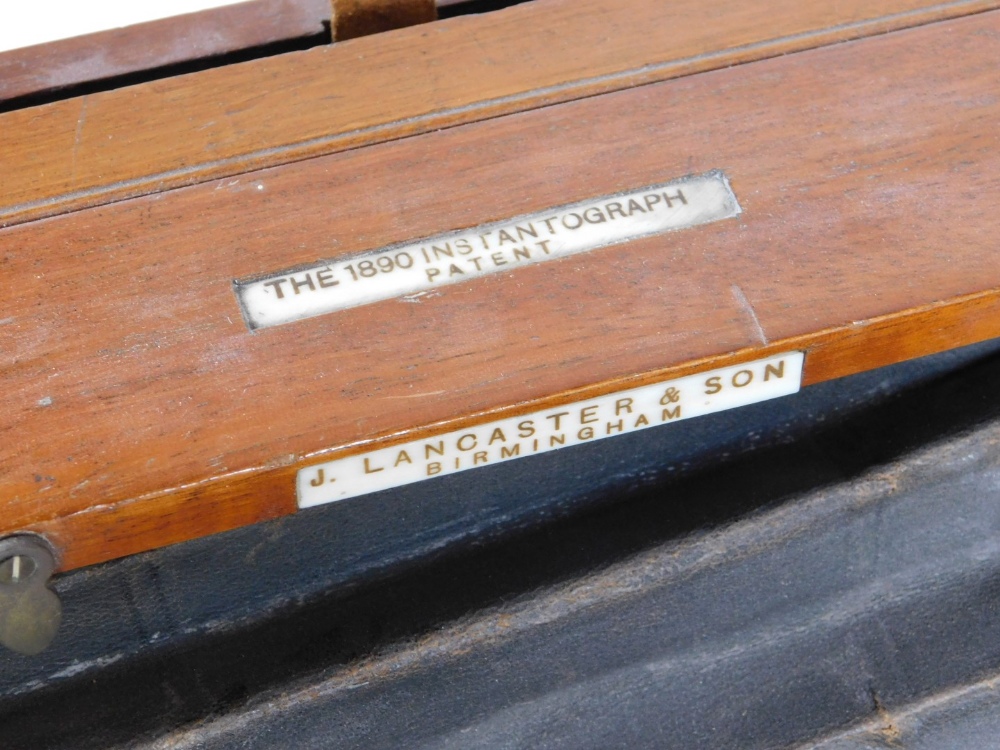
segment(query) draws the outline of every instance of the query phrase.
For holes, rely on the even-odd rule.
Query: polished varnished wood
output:
[[[137,73],[303,38],[323,35],[330,16],[329,0],[250,0],[242,3],[8,51],[0,52],[0,109],[12,106],[30,96]]]
[[[437,20],[437,8],[435,0],[331,0],[331,33],[334,41],[341,41],[430,22]]]
[[[0,115],[0,153],[4,175],[0,183],[0,226],[309,157],[670,78],[997,7],[997,0],[969,0],[933,4],[925,0],[846,0],[836,3],[805,3],[800,0],[756,0],[740,3],[712,0],[695,3],[671,3],[658,0],[537,0],[497,12],[456,18],[305,51],[187,75]]]
[[[790,349],[805,349],[807,384],[1000,335],[1000,212],[1000,78],[1000,12],[992,12],[613,93],[67,214],[0,230],[0,260],[5,288],[0,332],[4,385],[0,453],[0,532],[36,530],[55,542],[66,570],[294,511],[294,471],[319,459],[371,447]],[[419,301],[390,300],[251,334],[241,321],[231,280],[719,168],[726,172],[745,211],[741,217],[443,288]]]

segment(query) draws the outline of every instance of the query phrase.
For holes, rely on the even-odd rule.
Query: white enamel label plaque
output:
[[[251,330],[275,326],[370,303],[412,294],[494,273],[509,272],[523,265],[537,263],[649,236],[738,216],[742,212],[723,172],[713,172],[563,206],[503,221],[370,251],[344,258],[233,283],[245,319]]]
[[[301,469],[297,475],[298,507],[306,508],[463,471],[661,425],[795,393],[800,389],[804,353],[791,352],[751,362],[587,399],[321,463]]]

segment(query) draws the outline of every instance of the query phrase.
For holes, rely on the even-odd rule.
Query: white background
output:
[[[233,5],[246,0],[0,0],[0,52],[47,42],[226,5]]]

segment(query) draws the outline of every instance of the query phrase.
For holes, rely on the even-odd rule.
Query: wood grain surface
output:
[[[60,549],[65,570],[294,511],[294,472],[321,459],[639,384],[793,349],[805,349],[807,384],[1000,335],[1000,133],[1000,12],[991,12],[618,92],[89,209],[0,230],[0,267],[4,284],[0,345],[5,390],[0,423],[0,532],[35,529]],[[724,169],[744,210],[741,217],[442,288],[420,302],[386,301],[250,334],[240,318],[231,280],[514,216],[712,169]]]
[[[309,157],[680,76],[997,7],[1000,0],[966,0],[934,4],[924,0],[843,0],[837,3],[810,3],[799,0],[704,0],[695,4],[648,0],[537,0],[493,13],[449,19],[426,25],[7,113],[0,115],[0,152],[4,177],[0,182],[0,226]]]
[[[89,82],[107,79],[294,39],[324,34],[324,22],[330,19],[330,0],[251,0],[246,2],[18,49],[0,52],[0,106],[11,100]]]
[[[437,20],[437,8],[435,0],[330,0],[332,8],[331,15],[331,33],[334,41],[341,41],[430,22]]]

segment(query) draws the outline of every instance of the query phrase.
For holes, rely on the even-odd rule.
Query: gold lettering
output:
[[[553,419],[554,421],[554,429],[560,429],[560,423],[561,417],[569,414],[571,412],[563,412],[551,415],[546,415],[546,418]]]
[[[624,213],[620,202],[613,202],[605,205],[605,209],[609,218],[614,219],[616,212],[622,218],[627,218],[626,214]]]
[[[277,299],[281,299],[284,298],[284,294],[280,286],[288,279],[279,279],[266,282],[264,284],[265,287],[273,287],[276,293]]]
[[[665,192],[662,194],[668,205],[668,207],[673,207],[673,201],[678,200],[682,203],[686,205],[687,201],[683,193],[680,189],[676,189],[678,190],[674,196],[670,196]]]
[[[300,281],[291,276],[288,280],[291,284],[294,294],[298,295],[301,288],[307,288],[314,292],[316,288],[314,284],[310,273],[306,273],[304,279]]]
[[[772,374],[779,379],[784,377],[784,371],[785,361],[782,360],[776,365],[770,363],[765,366],[764,382],[767,382]]]
[[[327,288],[339,285],[339,281],[334,279],[332,270],[328,268],[317,271],[316,275],[320,288]]]
[[[499,243],[501,246],[506,242],[516,244],[517,240],[509,233],[505,229],[501,229],[498,234],[499,238]]]
[[[623,410],[627,413],[632,413],[633,398],[621,398],[616,401],[615,408],[615,416],[619,416]]]
[[[579,228],[584,222],[583,218],[578,214],[574,213],[570,213],[562,217],[562,224],[568,229],[574,230]],[[575,224],[571,224],[567,221],[570,217],[574,217],[576,222]]]
[[[527,228],[515,225],[515,229],[517,232],[519,240],[523,241],[526,235],[534,238],[538,237],[537,231],[534,227],[532,223],[528,222]]]

